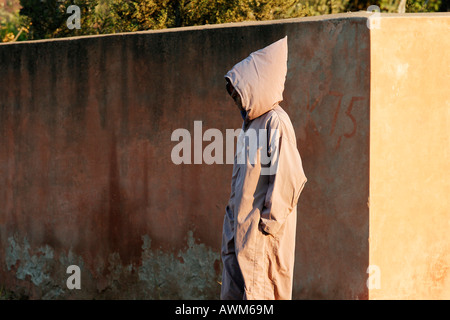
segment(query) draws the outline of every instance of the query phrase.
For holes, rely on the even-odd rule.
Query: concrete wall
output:
[[[289,58],[284,107],[293,120],[308,182],[302,194],[299,205],[293,297],[297,299],[369,299],[367,266],[377,262],[385,275],[386,266],[376,258],[382,251],[369,256],[369,221],[375,221],[369,214],[369,174],[371,191],[370,214],[379,210],[374,206],[374,171],[368,172],[374,122],[370,117],[370,99],[382,99],[375,83],[384,82],[373,71],[374,56],[383,46],[366,26],[368,14],[361,13],[258,23],[234,24],[169,30],[0,45],[0,284],[32,298],[89,298],[218,299],[221,270],[220,251],[222,221],[230,190],[231,164],[173,164],[171,133],[178,128],[187,128],[193,136],[194,121],[202,121],[203,130],[216,127],[225,135],[225,129],[240,127],[241,119],[226,91],[223,76],[232,66],[250,53],[288,34]],[[68,290],[66,268],[72,264],[81,266],[81,290]],[[438,215],[450,211],[444,202]],[[383,232],[372,229],[377,234],[384,238]],[[441,258],[444,268],[449,261]],[[401,214],[393,222],[400,223]]]
[[[445,16],[420,15],[404,18],[385,17],[381,20],[380,29],[371,29],[371,118],[370,129],[371,141],[370,186],[370,264],[378,266],[380,275],[380,289],[371,288],[369,297],[375,299],[450,299],[450,91],[450,39],[447,34],[450,29],[450,14]]]

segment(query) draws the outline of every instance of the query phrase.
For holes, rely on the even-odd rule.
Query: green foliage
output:
[[[440,6],[446,1],[440,0],[424,0],[422,1],[407,1],[406,4],[406,12],[436,12],[440,10]]]
[[[349,7],[350,0],[308,0],[306,1],[302,1],[307,8],[308,15],[317,15],[332,14],[345,12],[349,11],[348,7]]]
[[[21,7],[20,15],[25,18],[24,22],[29,28],[29,33],[28,38],[32,40],[50,38],[72,36],[90,34],[92,30],[91,22],[97,1],[83,0],[85,1],[77,0],[73,1],[69,0],[20,0]],[[67,9],[71,4],[76,5],[80,8],[82,26],[86,26],[85,30],[69,29],[67,26],[67,19],[71,16],[67,13]]]
[[[31,25],[30,34],[31,39],[37,39],[54,37],[56,34],[56,30],[65,22],[62,5],[56,0],[51,0],[43,2],[39,0],[21,0],[20,2],[23,7],[20,11],[20,15],[28,17]]]
[[[401,0],[355,0],[349,2],[345,10],[354,11],[365,10],[371,5],[376,5],[380,7],[381,12],[395,13],[399,11],[398,10]],[[435,12],[444,10],[443,5],[447,0],[406,0],[406,8],[405,12],[411,13],[416,12]]]
[[[27,36],[28,29],[24,28],[22,30],[23,18],[19,14],[19,10],[14,7],[13,1],[9,1],[0,4],[0,42],[5,42],[21,40],[25,40]]]
[[[128,1],[111,0],[104,1],[105,9],[109,14],[108,19],[111,23],[107,24],[107,32],[117,32],[147,30],[187,26],[233,22],[249,20],[268,20],[303,16],[307,15],[302,6],[298,4],[298,1],[292,0],[285,1],[277,0],[252,0],[248,1],[236,0],[218,0],[214,1],[206,0],[182,0],[176,1],[164,0]]]
[[[20,0],[21,10],[6,10],[4,6],[0,8],[0,40],[6,41],[48,38],[136,31],[198,25],[245,21],[252,20],[265,20],[280,19],[354,11],[366,10],[371,5],[378,5],[382,12],[397,12],[401,0],[143,0],[139,1],[129,0]],[[406,12],[432,12],[442,10],[447,10],[446,0],[406,0]],[[70,15],[67,11],[68,5],[77,5],[81,12],[81,29],[69,29],[66,24]],[[19,0],[9,0],[10,5],[18,4]]]
[[[440,5],[446,0],[407,0],[405,8],[406,8],[405,12],[413,13],[416,12],[436,12],[440,10]],[[398,12],[398,8],[401,0],[381,0],[377,1],[380,8],[382,12],[392,12],[390,13]]]

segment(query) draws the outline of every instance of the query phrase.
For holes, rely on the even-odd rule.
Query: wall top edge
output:
[[[72,41],[81,39],[98,38],[120,36],[120,37],[132,35],[153,34],[159,34],[192,31],[198,31],[216,29],[220,29],[246,27],[250,27],[268,25],[273,25],[297,23],[303,23],[322,22],[336,20],[366,20],[374,13],[365,11],[360,11],[358,12],[353,12],[315,16],[312,16],[297,18],[261,21],[252,21],[236,22],[220,24],[212,24],[197,26],[193,26],[152,30],[106,34],[78,36],[61,38],[47,39],[13,42],[0,43],[0,46],[22,45],[32,43],[42,43],[58,41]],[[393,13],[381,13],[379,17],[383,18],[450,18],[450,13],[442,12],[437,13],[407,13],[403,14]]]

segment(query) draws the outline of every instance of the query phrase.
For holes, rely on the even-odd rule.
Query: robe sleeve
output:
[[[271,121],[268,136],[268,148],[272,160],[270,164],[269,175],[269,184],[265,199],[265,203],[261,213],[260,225],[263,231],[270,234],[275,235],[285,222],[287,217],[296,207],[301,192],[306,182],[306,178],[303,171],[301,160],[295,141],[291,141],[283,135],[282,123],[277,118],[275,121]]]

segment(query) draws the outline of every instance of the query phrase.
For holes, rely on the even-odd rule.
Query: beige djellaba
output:
[[[287,37],[252,53],[245,59],[235,65],[225,76],[231,83],[240,96],[246,115],[237,143],[232,175],[231,192],[224,219],[221,254],[223,265],[221,299],[247,299],[251,300],[292,299],[292,293],[298,201],[307,179],[304,173],[301,159],[297,146],[295,133],[289,117],[279,104],[283,99],[284,84],[287,72],[287,56],[288,52]]]

